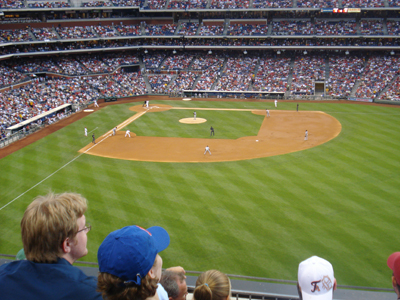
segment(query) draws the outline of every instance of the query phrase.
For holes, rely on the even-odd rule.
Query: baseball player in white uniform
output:
[[[125,135],[125,137],[128,137],[126,136],[131,137],[130,135],[130,131],[131,130],[127,129]]]
[[[94,100],[94,107],[99,107],[98,102],[97,104],[97,100]]]
[[[308,131],[306,129],[305,133],[305,137],[304,140],[307,141],[308,139]]]
[[[277,102],[279,101],[275,100],[274,99],[275,109],[277,106]]]
[[[196,115],[197,115],[195,110],[193,114],[194,116],[194,120],[196,120]]]
[[[87,136],[88,132],[86,127],[85,126],[84,133],[87,138]]]
[[[117,127],[116,127],[114,128],[113,129],[113,136],[117,135],[116,134],[116,131]]]
[[[149,100],[146,100],[146,108],[149,108]]]
[[[204,156],[207,152],[211,155],[210,149],[208,145],[205,147],[205,149]]]
[[[270,113],[268,109],[266,109],[266,116],[269,117],[270,117]]]

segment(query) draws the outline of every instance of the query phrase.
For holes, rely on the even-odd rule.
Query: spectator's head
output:
[[[337,283],[334,277],[334,273],[332,265],[328,261],[317,256],[313,256],[299,263],[298,276],[298,281],[297,286],[300,299],[305,300],[333,300],[333,290],[336,290]]]
[[[392,276],[392,284],[395,291],[399,299],[400,295],[400,252],[395,252],[388,257],[387,264],[389,268],[393,271]]]
[[[231,295],[231,284],[229,279],[227,275],[219,271],[215,270],[210,270],[201,274],[196,281],[196,286],[193,295],[193,300],[228,300]]]
[[[185,276],[183,272],[175,272],[167,270],[165,270],[162,274],[160,282],[161,284],[167,292],[168,294],[169,300],[186,300],[186,295],[188,294],[187,289],[187,285]]]
[[[72,193],[55,194],[51,193],[45,196],[38,196],[27,208],[22,219],[21,224],[22,239],[25,253],[27,259],[39,263],[54,263],[60,258],[64,258],[72,264],[78,259],[86,255],[88,251],[86,247],[87,243],[87,232],[91,229],[86,226],[86,220],[84,214],[87,208],[87,200],[78,194]]]
[[[128,226],[110,233],[100,245],[98,252],[98,259],[100,272],[98,278],[98,289],[106,299],[113,300],[121,299],[142,300],[154,296],[156,292],[158,282],[161,276],[162,260],[158,253],[162,251],[168,247],[170,240],[169,236],[165,229],[157,226],[151,227],[146,230],[138,226]]]

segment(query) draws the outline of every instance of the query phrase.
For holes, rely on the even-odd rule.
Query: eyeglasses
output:
[[[82,229],[77,231],[77,233],[84,231],[89,232],[90,231],[92,226],[90,224],[86,224],[85,226],[86,227]]]

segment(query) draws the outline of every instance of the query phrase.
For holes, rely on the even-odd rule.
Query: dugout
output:
[[[60,106],[52,109],[41,114],[9,127],[6,130],[6,132],[12,134],[21,130],[27,126],[31,125],[33,123],[40,122],[44,122],[49,118],[50,118],[59,113],[62,113],[67,114],[72,111],[72,105],[70,104],[64,104]]]

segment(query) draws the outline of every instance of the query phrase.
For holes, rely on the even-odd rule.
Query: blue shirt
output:
[[[52,264],[44,263],[35,263],[29,260],[15,261],[0,266],[0,298],[3,300],[25,299],[34,300],[59,300],[63,299],[74,300],[89,300],[93,299],[98,300],[102,299],[101,293],[96,292],[97,284],[96,278],[87,276],[79,269],[71,265],[67,260],[60,258],[57,262]]]

